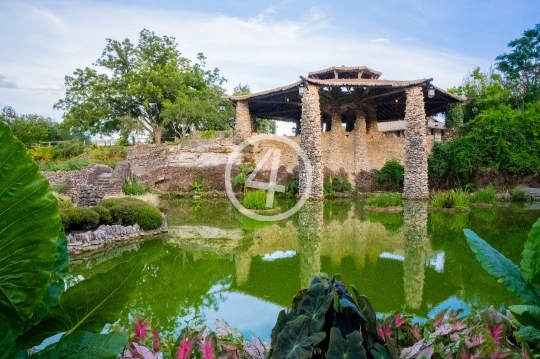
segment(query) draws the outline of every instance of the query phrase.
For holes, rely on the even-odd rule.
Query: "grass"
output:
[[[248,209],[261,210],[271,209],[268,207],[266,207],[267,192],[263,190],[257,191],[250,191],[246,192],[243,201],[243,206]],[[275,208],[276,204],[275,197],[274,202],[271,208]]]
[[[525,201],[526,199],[526,194],[524,190],[520,188],[516,187],[510,191],[510,196],[511,194],[512,201]]]
[[[385,193],[383,194],[375,195],[366,199],[366,205],[373,207],[390,207],[401,206],[403,202],[402,195],[399,193]]]
[[[447,191],[442,191],[432,192],[430,199],[430,206],[437,208],[456,208],[460,209],[463,208],[467,208],[469,200],[468,195],[465,191],[461,190],[451,190]]]
[[[122,187],[122,192],[127,195],[143,195],[151,192],[151,188],[147,186],[140,183],[139,183],[135,178],[130,181],[125,181]]]
[[[126,147],[114,145],[110,146],[98,146],[96,145],[84,147],[81,145],[76,150],[70,151],[66,149],[59,149],[60,146],[46,146],[30,148],[28,152],[33,159],[37,162],[41,171],[67,171],[83,169],[92,163],[104,164],[114,168],[116,163],[126,159]]]
[[[473,193],[470,199],[471,203],[481,203],[494,204],[497,198],[496,194],[497,195],[496,191],[494,187],[488,186],[488,187]]]

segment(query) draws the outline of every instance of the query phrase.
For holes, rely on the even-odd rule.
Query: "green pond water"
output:
[[[186,323],[213,326],[216,319],[223,319],[249,337],[252,333],[267,341],[280,309],[288,306],[299,289],[308,285],[311,277],[321,272],[331,275],[340,273],[347,285],[353,284],[369,297],[378,314],[402,311],[424,318],[446,307],[463,308],[468,311],[493,305],[498,308],[518,302],[516,297],[482,269],[467,244],[462,229],[470,228],[513,261],[519,263],[521,252],[531,226],[540,216],[540,209],[521,205],[511,205],[488,208],[474,208],[468,213],[428,212],[425,203],[406,203],[403,213],[383,213],[367,211],[359,201],[327,201],[317,204],[306,204],[297,214],[283,221],[271,223],[251,220],[238,213],[228,201],[205,200],[196,202],[185,200],[161,203],[168,219],[169,235],[156,239],[114,247],[84,258],[74,258],[70,268],[69,285],[109,269],[125,260],[141,261],[146,264],[132,296],[119,318],[119,324],[128,329],[137,315],[150,318],[163,334],[177,334]],[[280,203],[281,207],[287,207],[288,203]]]

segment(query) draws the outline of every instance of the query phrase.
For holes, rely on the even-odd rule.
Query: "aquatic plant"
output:
[[[468,243],[483,268],[491,275],[495,277],[522,300],[523,304],[511,306],[509,308],[517,319],[523,326],[517,333],[517,336],[537,343],[540,342],[540,218],[533,226],[526,242],[522,253],[521,262],[519,267],[469,229],[465,229],[464,232]]]
[[[526,197],[526,194],[524,190],[518,187],[516,187],[510,191],[510,196],[511,194],[512,201],[525,201]]]
[[[280,312],[271,335],[271,346],[269,358],[276,359],[288,358],[292,359],[325,358],[331,359],[340,358],[397,358],[397,351],[387,350],[382,339],[377,332],[375,313],[367,297],[359,294],[356,288],[352,287],[355,293],[355,299],[351,296],[338,276],[331,278],[325,275],[314,276],[309,288],[303,289],[294,297],[291,308]],[[391,357],[390,351],[394,353]]]
[[[448,191],[435,191],[431,193],[430,198],[430,206],[437,208],[453,208],[460,209],[467,208],[469,200],[468,195],[465,191],[452,189]]]
[[[403,202],[402,195],[399,193],[384,193],[382,194],[378,194],[370,196],[366,200],[366,205],[373,207],[388,207],[401,206]]]
[[[497,193],[494,187],[490,186],[487,187],[474,193],[473,193],[470,199],[471,204],[472,203],[481,203],[492,204],[496,202],[497,197]]]
[[[243,206],[248,209],[260,210],[264,210],[275,207],[276,203],[275,197],[273,202],[272,207],[266,207],[267,195],[269,194],[264,190],[259,190],[257,191],[249,191],[245,193],[243,200]]]

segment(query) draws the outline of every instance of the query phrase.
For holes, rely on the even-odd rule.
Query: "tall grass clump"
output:
[[[510,193],[512,201],[525,201],[526,199],[526,194],[524,190],[520,188],[516,187],[510,191]]]
[[[260,210],[271,209],[268,207],[266,207],[267,192],[263,190],[253,191],[246,192],[244,197],[243,202],[244,207],[248,209]],[[275,208],[276,202],[274,198],[274,202],[271,208]]]
[[[488,187],[473,193],[470,199],[471,203],[483,203],[492,204],[496,202],[497,195],[495,188],[491,186],[488,186]]]
[[[402,195],[399,193],[385,193],[383,194],[375,195],[366,199],[366,205],[373,207],[390,207],[401,206],[403,202]]]
[[[122,187],[122,192],[127,195],[143,195],[151,192],[151,189],[147,186],[144,185],[140,183],[134,178],[130,181],[125,181]]]
[[[467,208],[469,200],[468,195],[465,191],[452,189],[448,191],[442,191],[432,192],[430,199],[430,206],[437,208],[456,208],[460,209],[463,208]]]

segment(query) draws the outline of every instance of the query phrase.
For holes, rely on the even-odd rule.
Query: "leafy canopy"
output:
[[[161,37],[146,29],[140,32],[138,43],[134,45],[128,38],[122,41],[107,39],[107,44],[101,56],[93,65],[98,68],[77,69],[72,76],[65,76],[66,94],[54,107],[65,111],[64,120],[69,128],[87,128],[91,134],[120,131],[125,135],[134,132],[146,132],[159,144],[163,132],[167,129],[183,127],[201,129],[228,129],[231,109],[220,113],[219,108],[224,90],[221,86],[226,80],[221,77],[217,68],[211,71],[205,69],[205,56],[201,53],[197,55],[198,63],[194,64],[188,59],[181,56],[174,37],[165,36]]]

